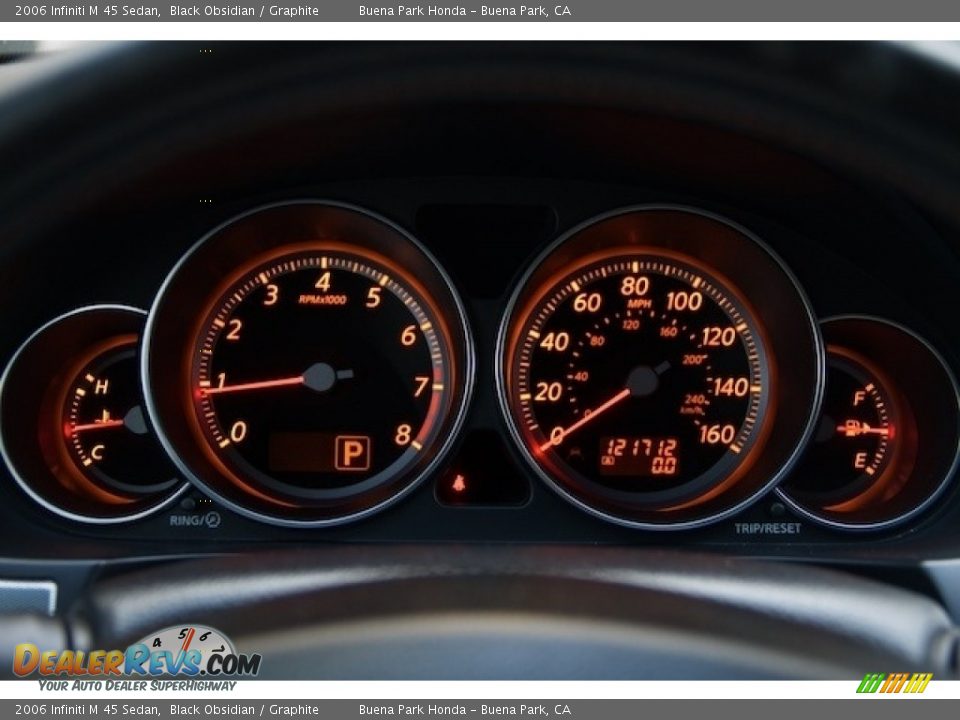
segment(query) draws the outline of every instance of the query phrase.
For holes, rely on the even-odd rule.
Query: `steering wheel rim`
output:
[[[879,666],[915,668],[949,677],[956,673],[958,632],[941,606],[922,595],[833,571],[764,561],[736,560],[708,555],[610,548],[369,546],[242,554],[165,564],[99,581],[69,616],[70,633],[86,647],[123,647],[156,629],[180,623],[204,623],[229,635],[241,652],[264,654],[264,677],[279,679],[690,679],[816,679],[857,678]]]

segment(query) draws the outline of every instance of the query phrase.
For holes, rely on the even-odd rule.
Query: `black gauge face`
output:
[[[450,403],[451,356],[442,321],[413,282],[380,259],[345,251],[294,254],[275,258],[243,274],[222,293],[203,322],[192,362],[193,403],[199,428],[212,453],[237,477],[292,496],[321,498],[368,488],[402,475],[433,446]]]
[[[789,480],[777,488],[782,497],[797,510],[820,523],[845,529],[876,530],[901,524],[932,504],[948,483],[958,458],[958,394],[952,373],[933,347],[904,327],[881,319],[862,316],[843,316],[823,321],[827,358],[826,392],[817,429]]]
[[[881,477],[893,457],[898,440],[898,423],[896,406],[882,379],[854,357],[836,348],[829,348],[828,353],[828,368],[825,398],[818,428],[792,483],[792,487],[802,492],[826,496],[857,494]]]
[[[640,254],[609,257],[577,268],[544,291],[519,326],[510,368],[511,402],[524,443],[539,465],[564,484],[592,483],[614,493],[636,499],[683,500],[714,486],[737,467],[757,439],[770,381],[756,322],[732,291],[702,269],[670,256]]]
[[[95,482],[114,490],[136,494],[157,492],[172,487],[177,481],[173,467],[151,432],[144,414],[135,348],[128,345],[101,353],[82,368],[68,388],[62,415],[62,425],[67,452],[79,472]]]
[[[0,451],[18,484],[37,504],[71,521],[99,524],[119,523],[139,519],[165,506],[186,488],[147,420],[140,379],[138,344],[145,313],[132,307],[100,305],[78,309],[50,321],[27,339],[10,362],[0,386],[0,425],[4,429]]]

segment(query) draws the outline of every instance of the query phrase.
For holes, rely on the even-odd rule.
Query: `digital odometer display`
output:
[[[757,325],[744,303],[723,282],[690,262],[667,255],[641,253],[610,256],[575,268],[540,290],[518,325],[509,370],[510,399],[518,427],[533,458],[554,479],[567,486],[594,485],[621,497],[679,503],[716,485],[733,472],[755,443],[765,408],[769,381],[767,364]]]
[[[652,476],[673,476],[679,473],[678,457],[679,443],[678,438],[622,437],[602,438],[600,444],[599,472],[603,475],[623,475],[639,477]]]

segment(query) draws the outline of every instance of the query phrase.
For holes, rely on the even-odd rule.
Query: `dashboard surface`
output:
[[[161,52],[220,94],[173,90],[149,117],[130,111],[111,135],[118,152],[107,157],[104,137],[76,132],[71,155],[32,169],[38,179],[70,162],[75,170],[5,233],[0,294],[0,363],[8,368],[0,401],[4,450],[0,542],[7,565],[202,556],[254,548],[353,543],[534,543],[673,548],[831,564],[928,588],[911,567],[960,557],[960,492],[955,479],[960,421],[956,390],[960,337],[952,302],[960,275],[956,229],[894,183],[815,147],[774,138],[754,119],[739,123],[690,111],[716,102],[709,89],[687,87],[691,103],[638,87],[639,106],[596,88],[593,101],[552,86],[531,94],[493,58],[502,47],[366,48],[355,79],[326,77],[322,94],[303,82],[322,62],[348,67],[355,51],[336,46],[292,58],[242,46],[222,46],[208,62],[193,44],[177,44]],[[81,428],[120,420],[82,402],[64,416],[44,394],[88,375],[101,341],[122,335],[135,382],[125,390],[142,414],[125,423],[165,442],[130,450],[131,484],[76,498],[77,476],[46,481],[36,427]],[[568,351],[539,344],[520,360],[509,333],[593,338],[599,326],[579,323],[596,289],[596,322],[628,320],[605,311],[650,280],[655,318],[643,343],[606,333],[616,350],[594,356],[551,389],[558,368],[535,355]],[[739,328],[715,348],[734,348],[722,373],[686,368],[675,392],[711,397],[642,404],[669,391],[682,356],[693,364],[706,339],[676,355],[662,329],[678,321],[687,333]],[[362,314],[314,323],[301,307],[328,303],[323,271],[357,313],[416,307],[413,321],[380,332]],[[646,80],[658,86],[702,47],[673,47],[655,61],[615,45],[599,65],[650,67]],[[330,348],[360,334],[378,369],[299,352],[304,336]],[[231,318],[257,319],[268,342],[227,356]],[[551,59],[576,88],[589,88],[590,46]],[[392,395],[398,370],[430,383],[429,404],[415,380],[409,407]],[[37,350],[28,339],[65,315],[75,324]],[[273,319],[270,287],[299,296],[298,309]],[[569,448],[568,438],[582,437],[589,462],[542,455]],[[699,494],[667,501],[654,493],[697,485],[710,497],[698,511]],[[302,403],[284,389],[251,401],[265,377],[305,393]],[[100,467],[85,436],[65,462]],[[187,433],[194,390],[198,416],[218,415],[210,430]],[[215,357],[212,366],[179,366],[184,346]],[[473,95],[461,85],[477,57],[488,63]],[[112,308],[126,319],[89,320],[80,308]],[[612,417],[631,402],[641,409],[602,429],[598,409]],[[96,503],[99,493],[135,498],[106,511]],[[519,67],[539,60],[534,48],[511,48]],[[324,213],[305,235],[298,211]],[[407,367],[403,349],[423,342],[424,354]],[[278,433],[255,435],[259,417],[272,418]],[[539,380],[545,405],[572,407],[552,414],[535,403]],[[851,49],[818,48],[823,57],[842,59]],[[629,284],[591,285],[623,271]],[[710,493],[729,480],[737,489],[717,500]],[[362,498],[331,499],[367,482]],[[600,400],[622,396],[631,398],[608,412]],[[217,455],[231,440],[248,454]],[[308,267],[312,289],[290,279]],[[671,370],[657,370],[660,351],[671,357]],[[342,452],[365,463],[357,476]],[[317,413],[339,418],[318,429]],[[536,434],[539,421],[563,432]],[[596,268],[586,259],[607,248]],[[163,98],[167,87],[143,83]],[[35,153],[47,142],[36,129]],[[52,563],[30,571],[49,576]]]

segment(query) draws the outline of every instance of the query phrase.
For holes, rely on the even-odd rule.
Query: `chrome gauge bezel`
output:
[[[548,487],[570,503],[591,515],[616,524],[641,530],[670,531],[699,528],[735,515],[769,493],[793,467],[814,430],[822,399],[825,359],[822,339],[812,307],[803,289],[789,268],[770,247],[748,229],[722,216],[700,209],[682,205],[646,204],[619,208],[585,220],[564,233],[545,248],[529,263],[513,289],[502,315],[498,332],[494,367],[500,411],[516,450],[524,462]],[[507,373],[511,372],[510,335],[515,324],[520,321],[516,316],[522,302],[527,302],[545,277],[555,274],[549,264],[560,265],[558,258],[563,251],[575,258],[577,248],[570,249],[584,232],[607,221],[641,213],[675,213],[722,226],[743,238],[765,262],[767,269],[779,274],[783,292],[795,302],[791,319],[806,336],[803,343],[809,351],[808,366],[802,372],[810,391],[805,400],[793,400],[805,406],[788,447],[781,450],[782,460],[751,492],[737,501],[694,517],[661,521],[635,517],[607,510],[571,491],[541,465],[533,455],[518,424],[510,396]],[[698,253],[695,240],[672,238],[668,241],[647,236],[640,240],[638,231],[629,243],[621,238],[610,242],[611,254],[617,247],[647,250],[652,254],[665,250],[681,253],[709,265]],[[731,275],[722,268],[719,274],[729,280]],[[594,253],[599,249],[591,244],[589,250]],[[743,294],[749,296],[741,287],[734,287]]]
[[[923,501],[904,511],[896,513],[886,520],[869,522],[849,522],[840,520],[808,507],[794,498],[785,483],[777,487],[776,494],[790,509],[799,515],[821,526],[846,532],[867,533],[899,528],[930,510],[949,488],[960,466],[960,384],[950,365],[936,347],[920,334],[900,322],[872,315],[851,313],[828,316],[819,321],[821,325],[846,321],[855,321],[873,323],[898,331],[919,345],[942,370],[947,383],[943,390],[953,401],[958,419],[952,454],[943,473],[936,481],[934,488]]]
[[[144,336],[141,374],[148,410],[162,443],[177,465],[194,484],[240,515],[265,523],[288,527],[329,527],[357,521],[383,511],[411,493],[427,479],[448,456],[460,434],[473,393],[475,369],[475,347],[464,305],[451,279],[435,257],[410,233],[398,224],[371,210],[340,201],[308,198],[290,200],[258,206],[225,221],[207,233],[188,250],[166,278],[150,311]],[[355,511],[332,513],[322,517],[285,517],[282,512],[265,509],[237,494],[223,491],[214,473],[180,437],[174,440],[169,423],[177,421],[168,404],[163,407],[156,374],[163,370],[153,367],[158,351],[158,323],[172,321],[167,304],[181,301],[176,295],[185,293],[181,277],[191,271],[191,265],[209,259],[213,247],[228,233],[245,223],[271,213],[306,212],[312,211],[355,215],[369,225],[377,225],[392,238],[401,238],[404,246],[392,249],[395,254],[405,253],[404,262],[417,262],[417,268],[407,268],[412,274],[419,270],[426,274],[440,298],[434,298],[453,327],[452,349],[463,369],[457,372],[459,386],[444,423],[444,433],[438,439],[431,457],[386,498]],[[280,232],[276,238],[246,238],[252,248],[279,251],[294,244]],[[325,247],[323,240],[301,236],[296,247],[311,245],[318,251]],[[195,298],[213,296],[218,277],[210,282],[210,287],[197,290]],[[229,248],[236,256],[224,262],[242,263],[257,255],[244,257],[242,251]],[[343,243],[375,243],[373,239],[354,240],[344,236]],[[184,336],[177,339],[178,343],[190,342],[184,329]]]
[[[75,511],[62,506],[38,491],[20,470],[14,452],[8,446],[7,438],[2,426],[2,414],[0,414],[0,455],[14,480],[29,498],[44,509],[66,520],[91,525],[114,525],[133,522],[158,514],[176,502],[191,486],[185,481],[176,484],[170,489],[158,494],[158,502],[133,512],[110,516],[102,516]],[[0,409],[11,377],[24,354],[35,341],[54,329],[62,327],[64,323],[76,323],[95,314],[109,314],[136,317],[139,328],[137,334],[142,338],[142,329],[147,313],[143,309],[121,304],[95,304],[81,307],[60,315],[50,320],[33,332],[18,348],[0,377]]]

